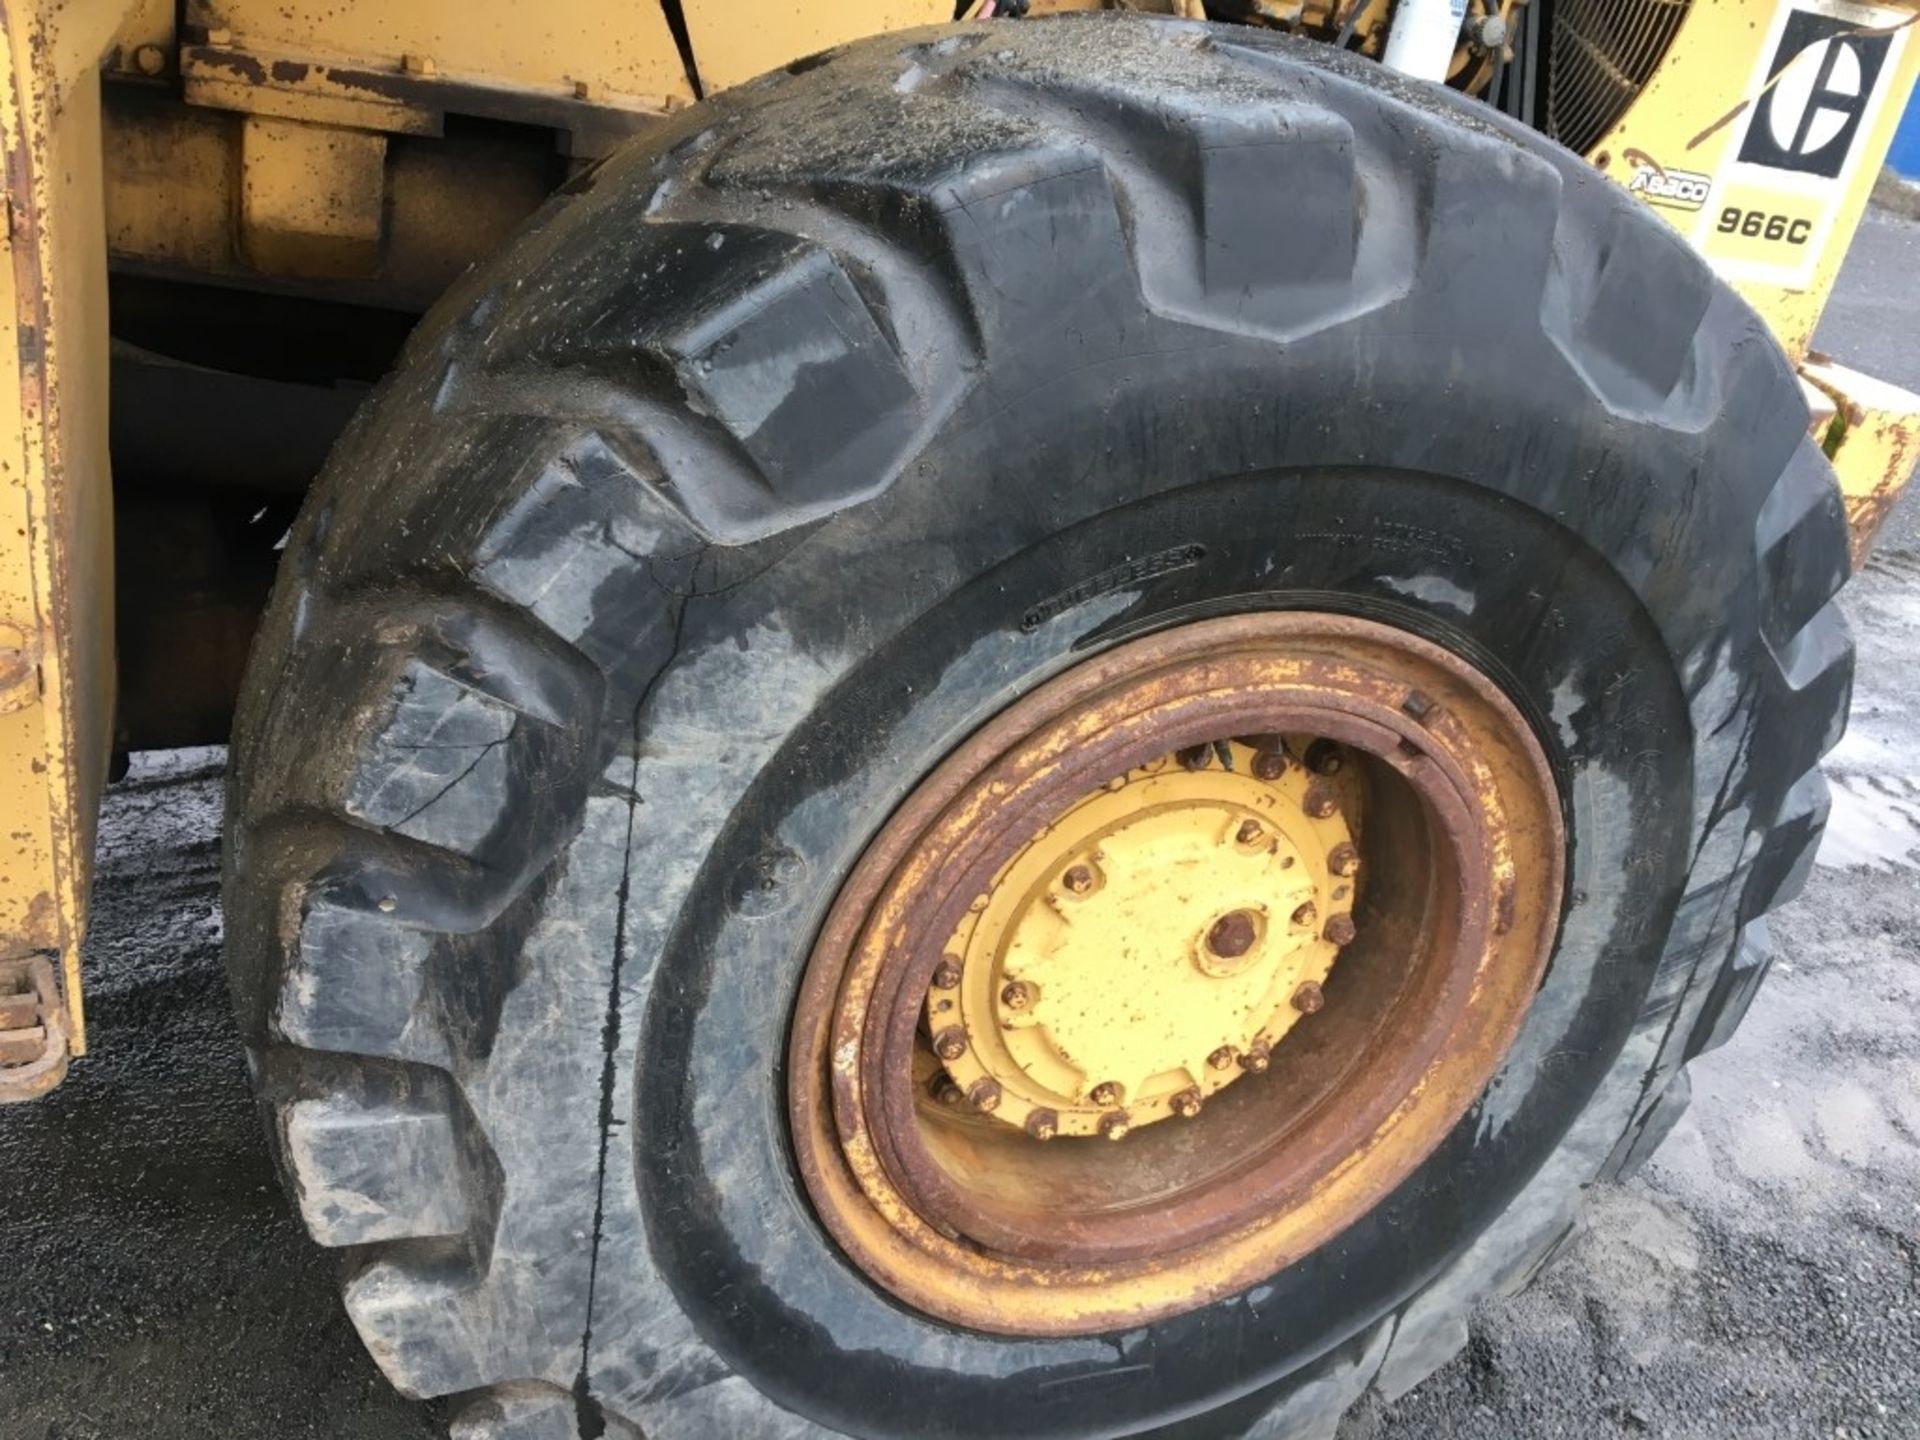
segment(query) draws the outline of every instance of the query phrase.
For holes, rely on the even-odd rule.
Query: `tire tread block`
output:
[[[357,1054],[443,1065],[451,1059],[444,1041],[433,1026],[426,1001],[427,967],[434,935],[394,924],[386,917],[318,896],[305,903],[272,1015],[272,1034],[280,1041],[324,1052]],[[297,909],[304,898],[298,892],[288,898]]]
[[[1741,908],[1744,916],[1754,920],[1798,897],[1811,873],[1831,807],[1829,782],[1818,771],[1804,774],[1789,791],[1774,824],[1762,844],[1749,874]]]
[[[346,786],[345,810],[365,823],[465,855],[475,854],[500,822],[513,788],[508,780],[509,748],[520,718],[512,708],[416,658],[406,661],[394,683],[383,722],[361,750],[361,760]]]
[[[364,1104],[344,1095],[296,1101],[280,1112],[282,1150],[292,1174],[301,1213],[310,1233],[322,1245],[336,1247],[460,1234],[470,1222],[458,1138],[451,1115],[440,1111],[392,1104]]]
[[[1790,654],[1801,631],[1817,619],[1848,578],[1847,523],[1843,501],[1827,459],[1810,437],[1802,440],[1786,470],[1765,499],[1756,523],[1756,541],[1762,566],[1764,634],[1777,657]]]
[[[1712,369],[1698,351],[1717,294],[1711,273],[1680,237],[1615,209],[1597,231],[1579,221],[1581,206],[1570,206],[1555,249],[1545,313],[1548,331],[1593,390],[1616,414],[1637,419],[1695,411],[1717,399],[1705,382]]]
[[[922,418],[918,395],[899,358],[837,260],[823,249],[810,248],[759,284],[734,293],[724,306],[695,318],[666,342],[678,376],[697,406],[716,417],[759,464],[768,485],[782,504],[805,510],[840,504],[891,481]]]
[[[1053,381],[1064,371],[1098,366],[1124,354],[1143,338],[1140,297],[1112,180],[1098,154],[1076,144],[1056,143],[986,158],[965,176],[937,188],[933,197],[949,235],[950,246],[980,315],[985,359],[994,389],[1008,395]]]
[[[1714,978],[1711,991],[1688,1044],[1687,1059],[1725,1045],[1742,1022],[1773,962],[1774,948],[1764,919],[1748,924],[1728,960]]]

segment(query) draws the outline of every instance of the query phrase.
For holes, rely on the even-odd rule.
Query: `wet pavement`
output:
[[[1694,1108],[1641,1177],[1594,1193],[1589,1228],[1533,1291],[1480,1313],[1467,1352],[1397,1405],[1350,1418],[1344,1440],[1577,1435],[1888,1437],[1920,1435],[1920,670],[1920,502],[1898,510],[1881,554],[1845,599],[1861,652],[1854,727],[1834,758],[1835,824],[1807,893],[1774,924],[1782,958],[1735,1041],[1694,1065]],[[273,1178],[229,1017],[219,953],[220,751],[143,756],[106,802],[89,958],[94,1053],[49,1100],[0,1113],[0,1196],[8,1303],[0,1307],[0,1440],[255,1440],[423,1440],[443,1433],[436,1410],[395,1397],[362,1351],[335,1297],[336,1259],[305,1240]],[[1848,363],[1920,389],[1920,225],[1876,215],[1864,227],[1819,342]]]

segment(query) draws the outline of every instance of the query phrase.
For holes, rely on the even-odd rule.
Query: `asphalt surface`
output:
[[[1342,1440],[1575,1435],[1890,1437],[1920,1435],[1920,683],[1920,500],[1897,510],[1878,559],[1845,599],[1861,652],[1854,727],[1833,760],[1836,817],[1808,891],[1774,925],[1782,957],[1736,1040],[1694,1065],[1694,1108],[1639,1178],[1592,1194],[1589,1227],[1533,1291],[1483,1309],[1467,1352],[1398,1404],[1349,1418]],[[425,1440],[444,1433],[437,1410],[395,1397],[363,1353],[335,1298],[335,1259],[305,1241],[272,1175],[231,1025],[220,962],[219,853],[221,751],[143,755],[105,804],[88,963],[95,1052],[48,1101],[0,1113],[0,1440],[233,1439]],[[1920,390],[1920,225],[1876,214],[1864,226],[1818,341],[1861,369]]]

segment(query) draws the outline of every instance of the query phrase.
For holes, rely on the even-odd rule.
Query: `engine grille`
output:
[[[1623,114],[1657,68],[1690,7],[1691,0],[1556,0],[1551,10],[1547,132],[1577,153],[1586,153]]]

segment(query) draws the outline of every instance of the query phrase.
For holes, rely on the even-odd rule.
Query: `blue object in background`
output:
[[[1892,142],[1886,162],[1897,174],[1909,180],[1920,180],[1920,87],[1916,87]]]

